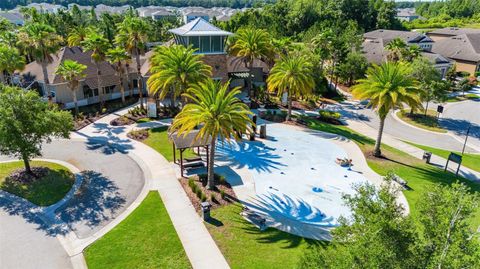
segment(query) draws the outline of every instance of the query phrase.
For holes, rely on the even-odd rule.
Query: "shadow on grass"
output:
[[[220,227],[224,225],[223,222],[213,217],[210,217],[206,222],[216,227]]]

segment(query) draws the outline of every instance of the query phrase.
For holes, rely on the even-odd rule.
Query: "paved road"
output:
[[[130,205],[140,193],[144,184],[144,175],[137,163],[121,151],[92,141],[84,142],[80,141],[62,140],[43,146],[43,158],[56,159],[68,162],[80,169],[84,177],[84,182],[88,182],[88,187],[84,189],[83,194],[73,199],[63,207],[57,210],[57,216],[67,223],[79,238],[88,237],[106,225]],[[29,210],[12,204],[5,200],[0,200],[0,268],[67,268],[71,267],[69,258],[55,236],[60,232],[47,226],[33,214],[24,214]],[[0,156],[0,161],[9,159],[8,157]]]
[[[451,150],[462,151],[463,143],[451,136],[446,134],[438,134],[430,132],[426,132],[416,128],[407,125],[394,119],[392,115],[388,115],[385,123],[384,132],[398,138],[399,139],[429,146]],[[346,118],[359,120],[362,121],[373,128],[378,129],[379,123],[378,117],[375,112],[369,109],[355,109],[351,106],[337,106],[336,109],[340,111]],[[467,148],[467,151],[472,152],[477,152],[472,148]]]
[[[471,128],[468,142],[478,148],[480,148],[480,100],[471,100],[455,103],[451,103],[446,105],[440,122],[443,127],[451,131],[455,134],[461,137],[465,137],[466,131],[470,125]]]

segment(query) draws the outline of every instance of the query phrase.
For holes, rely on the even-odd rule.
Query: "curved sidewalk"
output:
[[[221,252],[205,226],[202,219],[197,213],[191,203],[180,184],[170,163],[161,155],[151,148],[140,142],[132,140],[127,137],[127,133],[133,129],[139,128],[138,126],[118,127],[109,126],[109,122],[119,116],[127,113],[128,108],[109,115],[73,134],[72,137],[79,139],[90,139],[103,140],[113,146],[121,140],[120,147],[126,142],[128,145],[127,154],[137,161],[142,168],[148,172],[145,174],[147,190],[154,190],[158,191],[167,210],[174,226],[193,268],[230,268]],[[114,227],[129,214],[125,214],[121,218],[117,219],[104,229],[101,234],[96,235],[86,242],[78,247],[83,248],[90,244]],[[134,203],[128,213],[134,209],[143,199],[142,194]]]

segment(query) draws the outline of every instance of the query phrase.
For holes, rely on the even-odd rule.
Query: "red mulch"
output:
[[[206,190],[206,182],[199,181],[199,176],[194,176],[192,177],[194,180],[196,185],[206,194],[207,200],[211,205],[212,209],[216,208],[233,203],[237,198],[230,184],[225,181],[221,183],[217,182],[215,190]],[[179,180],[183,188],[197,212],[201,211],[201,200],[197,196],[192,190],[188,184],[188,178],[180,178]],[[223,190],[225,194],[225,199],[221,199],[221,190]],[[211,197],[212,193],[215,198],[213,202]]]

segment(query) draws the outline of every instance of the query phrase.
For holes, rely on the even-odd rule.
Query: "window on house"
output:
[[[115,87],[114,85],[112,86],[105,87],[105,94],[110,94],[114,92]]]
[[[189,37],[189,42],[190,40],[189,44],[195,49],[200,49],[200,41],[198,36],[194,37]]]
[[[203,36],[201,37],[200,38],[200,52],[204,52],[206,53],[211,52],[210,36]]]
[[[92,89],[85,85],[83,88],[83,93],[85,98],[91,98],[95,96],[98,96],[98,89]]]
[[[211,38],[212,48],[212,52],[222,52],[222,41],[220,36],[212,36]]]

